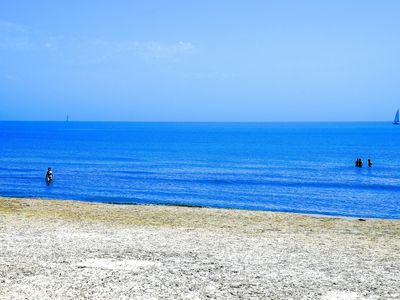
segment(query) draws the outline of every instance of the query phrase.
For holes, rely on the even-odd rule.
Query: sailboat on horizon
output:
[[[395,125],[400,125],[399,114],[399,110],[398,108],[395,116],[395,118],[392,124]]]

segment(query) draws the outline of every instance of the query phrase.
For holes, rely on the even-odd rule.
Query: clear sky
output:
[[[184,1],[163,1],[39,0],[0,1],[0,120],[64,120],[67,113],[71,120],[148,121],[362,121],[391,120],[400,104],[400,1],[377,0],[255,1],[214,0]]]

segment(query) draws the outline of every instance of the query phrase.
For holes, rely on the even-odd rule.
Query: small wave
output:
[[[342,189],[355,189],[370,190],[393,191],[400,191],[400,186],[396,185],[369,183],[357,183],[351,182],[347,183],[339,182],[304,181],[296,181],[284,180],[284,181],[260,179],[232,179],[210,178],[190,178],[192,179],[179,178],[149,177],[133,176],[129,176],[115,174],[110,176],[116,179],[127,181],[142,181],[150,183],[163,182],[174,184],[184,183],[189,184],[198,184],[215,186],[218,185],[244,186],[248,185],[253,186],[268,186],[291,187],[310,187],[319,188]]]

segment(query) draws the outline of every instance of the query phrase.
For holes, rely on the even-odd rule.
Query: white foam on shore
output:
[[[102,258],[95,258],[93,259],[89,259],[83,262],[76,264],[77,267],[82,268],[96,268],[112,270],[123,270],[136,271],[145,268],[153,267],[159,265],[159,263],[151,261],[139,260],[118,260]]]

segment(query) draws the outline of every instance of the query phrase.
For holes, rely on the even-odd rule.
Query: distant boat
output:
[[[400,125],[399,116],[399,109],[397,109],[397,110],[394,121],[393,122],[394,125]]]

